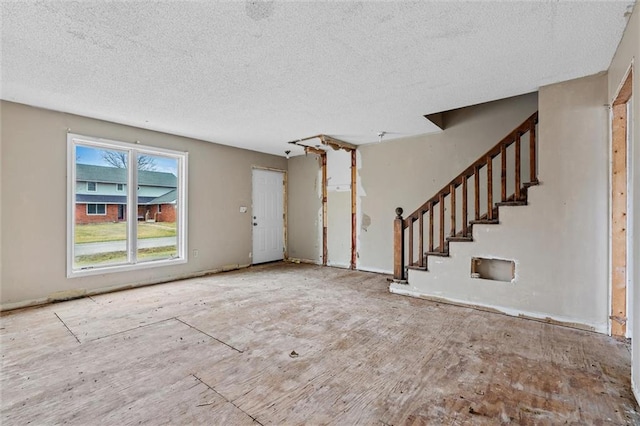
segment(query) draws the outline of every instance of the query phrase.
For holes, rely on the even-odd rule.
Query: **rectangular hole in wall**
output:
[[[471,277],[505,282],[513,282],[515,279],[515,262],[513,261],[499,259],[479,258],[474,257],[471,261]]]

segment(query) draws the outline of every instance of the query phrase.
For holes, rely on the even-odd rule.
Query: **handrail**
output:
[[[530,184],[537,184],[536,161],[536,125],[539,120],[537,111],[453,179],[439,191],[403,220],[402,216],[403,208],[397,208],[394,226],[394,280],[405,280],[404,249],[404,232],[408,229],[408,266],[426,267],[423,254],[424,242],[424,215],[428,213],[429,230],[428,254],[448,255],[448,246],[445,240],[445,199],[448,195],[450,202],[450,237],[469,238],[467,197],[469,192],[468,179],[474,177],[474,185],[471,189],[474,194],[474,206],[475,220],[480,220],[480,180],[479,171],[485,166],[487,170],[487,214],[481,217],[490,221],[494,220],[495,209],[493,199],[493,159],[501,156],[500,198],[503,203],[509,200],[518,202],[522,200],[523,189],[521,181],[521,136],[529,132],[529,152]],[[515,143],[514,194],[507,197],[507,149]],[[457,233],[456,208],[456,189],[462,185],[462,228],[460,234]],[[418,248],[419,252],[418,263],[413,262],[414,237],[413,224],[418,221],[419,231]],[[438,247],[434,249],[434,208],[439,204],[439,220]]]

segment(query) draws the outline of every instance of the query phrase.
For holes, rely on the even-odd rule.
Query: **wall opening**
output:
[[[471,278],[484,279],[505,282],[515,282],[515,262],[508,260],[474,257],[471,261]]]

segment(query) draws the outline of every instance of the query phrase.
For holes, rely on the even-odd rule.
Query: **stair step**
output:
[[[469,222],[471,225],[480,224],[499,224],[499,220],[497,219],[482,219],[478,220],[473,220]]]
[[[510,201],[500,202],[496,203],[496,206],[523,206],[527,205],[527,201],[522,200],[520,201]]]
[[[448,237],[445,239],[449,242],[472,242],[473,240],[474,239],[470,236],[457,236],[453,237]]]
[[[422,266],[414,265],[410,265],[406,266],[407,269],[416,270],[426,271],[428,270],[426,266],[420,267]]]
[[[432,252],[426,252],[425,254],[428,256],[432,256],[447,257],[449,256],[449,252],[448,251],[444,252],[438,251],[434,251]]]
[[[532,186],[536,186],[540,184],[540,182],[538,181],[533,181],[529,182],[525,182],[523,185],[524,188],[528,188]]]

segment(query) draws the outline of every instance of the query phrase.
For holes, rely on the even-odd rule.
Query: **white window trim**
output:
[[[107,204],[105,203],[87,203],[86,206],[86,215],[89,216],[106,216],[107,214]],[[89,213],[89,205],[94,205],[98,206],[99,205],[103,205],[104,207],[104,213],[97,213],[98,210],[96,206],[96,213]]]
[[[120,183],[116,183],[116,191],[119,192],[123,192],[124,190],[124,184]]]
[[[68,133],[67,138],[67,237],[67,277],[69,278],[160,267],[188,263],[187,197],[188,152],[178,151],[111,140]],[[137,185],[127,185],[127,198],[132,201],[127,206],[126,216],[127,224],[127,250],[128,256],[127,263],[78,269],[74,269],[73,265],[74,257],[75,214],[76,196],[75,190],[76,182],[76,144],[103,149],[117,149],[129,151],[128,161],[132,164],[137,155],[159,155],[176,159],[178,163],[178,197],[176,201],[179,213],[177,219],[177,242],[178,256],[171,259],[137,262],[136,258],[137,254],[135,242],[137,234]],[[137,167],[128,167],[128,183],[137,182]]]
[[[90,181],[86,182],[86,188],[87,192],[97,192],[97,187],[98,183],[97,182],[88,182]],[[89,184],[92,183],[93,183],[95,189],[91,190],[89,187]]]

